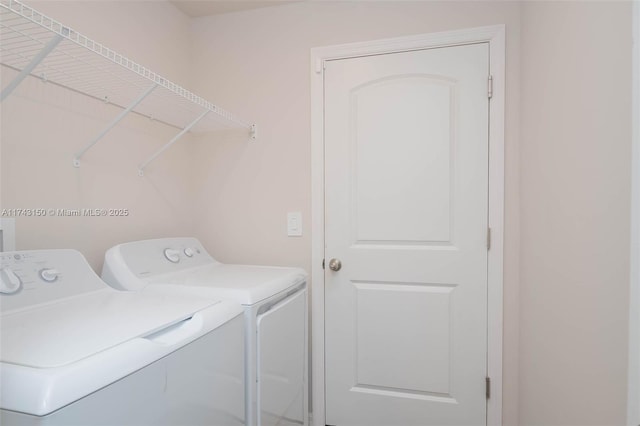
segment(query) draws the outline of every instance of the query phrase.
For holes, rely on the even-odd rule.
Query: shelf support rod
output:
[[[10,95],[13,91],[40,63],[63,39],[63,35],[56,34],[37,55],[33,57],[31,61],[14,79],[0,94],[0,102],[4,101],[4,99]]]
[[[118,115],[103,131],[81,150],[76,153],[74,157],[73,162],[74,167],[79,167],[81,157],[92,147],[99,141],[114,127],[130,112],[138,105],[158,86],[155,82],[144,92],[131,104]]]
[[[144,176],[144,170],[148,165],[177,141],[194,126],[210,112],[210,110],[206,110],[199,116],[193,121],[184,128],[165,145],[148,159],[144,162],[139,165],[138,172],[139,176]]]

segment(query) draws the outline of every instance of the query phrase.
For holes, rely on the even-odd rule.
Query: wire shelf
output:
[[[189,128],[192,132],[201,133],[224,128],[245,128],[253,133],[255,127],[221,108],[120,54],[16,0],[0,0],[0,64],[18,71],[29,70],[28,74],[118,106],[124,109],[138,101],[133,110],[137,113],[181,129]],[[194,124],[194,120],[205,112],[204,116]],[[153,87],[152,91],[140,99],[139,98]],[[37,58],[44,53],[43,58]]]

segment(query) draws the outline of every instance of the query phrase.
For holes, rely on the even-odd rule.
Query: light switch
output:
[[[302,219],[301,212],[287,212],[287,236],[302,236]]]

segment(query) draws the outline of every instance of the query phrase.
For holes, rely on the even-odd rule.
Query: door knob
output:
[[[329,263],[329,268],[333,271],[338,271],[341,269],[342,265],[341,261],[338,259],[332,258]]]

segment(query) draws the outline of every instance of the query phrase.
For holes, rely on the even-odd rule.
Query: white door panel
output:
[[[349,142],[354,163],[351,172],[356,238],[356,242],[373,241],[388,243],[413,241],[420,243],[449,240],[450,202],[448,186],[450,167],[450,100],[453,90],[452,82],[425,76],[408,75],[385,79],[352,90],[350,102],[353,128]],[[415,138],[420,134],[429,136],[428,140],[423,137]]]
[[[487,354],[487,273],[488,113],[487,80],[489,73],[487,43],[329,61],[325,70],[325,223],[326,259],[339,258],[344,265],[340,271],[325,270],[326,423],[333,425],[413,425],[484,424],[486,419],[485,385]]]
[[[432,393],[448,396],[450,391],[449,385],[450,351],[451,340],[449,310],[453,286],[421,286],[392,283],[356,283],[356,346],[357,360],[356,383],[361,387],[413,390],[416,395]],[[412,371],[401,367],[403,365],[422,365],[430,367]],[[406,335],[415,336],[413,340],[405,339]],[[380,307],[385,307],[383,316]],[[424,324],[434,324],[426,328]]]

